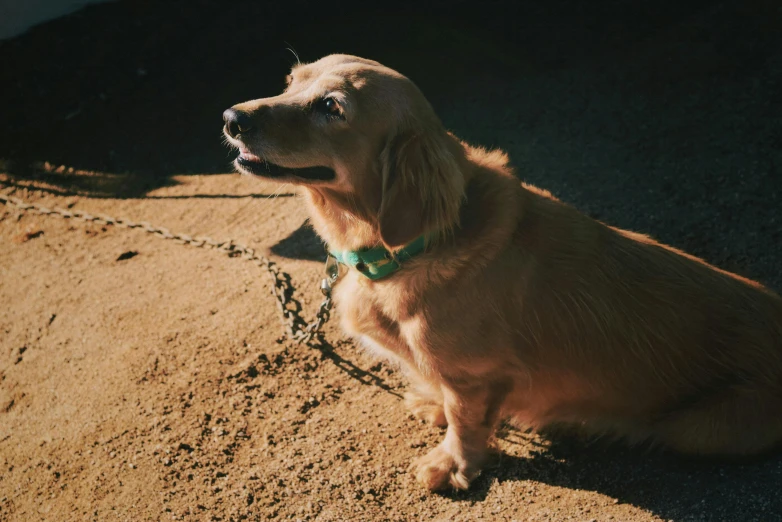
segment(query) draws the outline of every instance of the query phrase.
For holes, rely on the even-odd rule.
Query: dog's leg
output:
[[[413,374],[410,372],[411,390],[405,393],[405,405],[412,414],[418,418],[439,427],[446,427],[448,424],[445,413],[443,404],[444,402],[443,395],[440,389],[427,382],[421,377]]]
[[[447,424],[443,407],[443,397],[439,387],[434,386],[418,373],[406,358],[399,356],[400,351],[387,348],[387,346],[393,346],[394,339],[390,336],[383,336],[381,331],[374,334],[384,340],[387,344],[383,344],[366,335],[359,337],[361,344],[376,355],[390,361],[395,365],[401,367],[408,377],[411,383],[411,389],[405,395],[405,405],[417,418],[444,428]]]
[[[438,490],[450,486],[457,489],[467,489],[471,481],[479,472],[487,454],[487,443],[496,425],[502,404],[510,389],[508,383],[497,383],[490,385],[463,387],[443,386],[444,406],[448,427],[444,440],[435,448],[417,461],[416,479],[430,490]]]

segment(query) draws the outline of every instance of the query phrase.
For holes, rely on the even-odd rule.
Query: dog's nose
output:
[[[231,137],[235,138],[240,134],[246,134],[253,129],[253,123],[251,118],[247,113],[228,108],[223,114],[226,130]]]

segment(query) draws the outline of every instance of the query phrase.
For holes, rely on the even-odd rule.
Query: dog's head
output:
[[[346,212],[373,225],[384,243],[391,247],[403,245],[420,234],[455,225],[464,189],[464,152],[460,143],[447,133],[424,96],[408,78],[376,62],[348,55],[331,55],[313,63],[295,66],[288,77],[288,86],[281,95],[238,104],[224,112],[224,132],[230,144],[240,150],[234,166],[241,172],[303,185]]]

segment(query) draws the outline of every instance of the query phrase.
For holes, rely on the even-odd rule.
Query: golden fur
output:
[[[344,330],[405,369],[414,383],[406,403],[418,416],[448,427],[444,440],[417,463],[416,477],[429,489],[466,488],[479,470],[497,420],[507,415],[533,428],[566,421],[634,440],[648,440],[682,452],[709,455],[748,455],[769,449],[782,438],[782,299],[762,286],[643,236],[604,225],[560,202],[546,192],[517,182],[503,153],[473,147],[448,134],[421,93],[410,80],[374,61],[335,54],[293,69],[286,92],[278,96],[240,104],[233,108],[253,117],[255,132],[228,138],[235,146],[283,167],[329,167],[336,177],[329,181],[300,179],[292,169],[285,180],[300,183],[316,230],[332,249],[354,249],[381,244],[394,249],[425,233],[432,238],[429,249],[386,279],[372,281],[351,269],[335,287],[335,300]],[[332,97],[340,109],[336,116],[325,116],[312,108],[325,97]]]

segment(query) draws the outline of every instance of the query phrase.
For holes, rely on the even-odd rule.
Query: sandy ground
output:
[[[522,3],[524,19],[472,11],[472,24],[425,9],[345,16],[296,1],[285,6],[201,1],[151,6],[146,2],[105,4],[43,25],[14,40],[0,43],[0,114],[0,191],[40,203],[143,220],[181,232],[236,239],[269,255],[290,277],[307,320],[320,302],[321,246],[306,226],[304,209],[290,189],[232,175],[219,136],[221,111],[235,101],[276,93],[292,57],[282,49],[288,41],[308,60],[338,49],[380,59],[416,79],[450,128],[463,138],[508,150],[521,178],[539,185],[595,217],[651,235],[782,290],[782,118],[782,13],[774,2],[641,2],[631,10],[614,3]],[[0,520],[473,520],[762,521],[782,519],[782,457],[741,464],[698,462],[567,436],[546,438],[505,428],[498,433],[495,459],[469,492],[430,495],[411,480],[409,462],[436,444],[443,432],[414,420],[401,406],[404,383],[394,370],[365,356],[330,323],[322,345],[290,347],[281,342],[278,313],[263,270],[237,257],[177,244],[141,232],[21,213],[7,206],[0,211]],[[318,23],[294,23],[290,13],[320,12]]]

